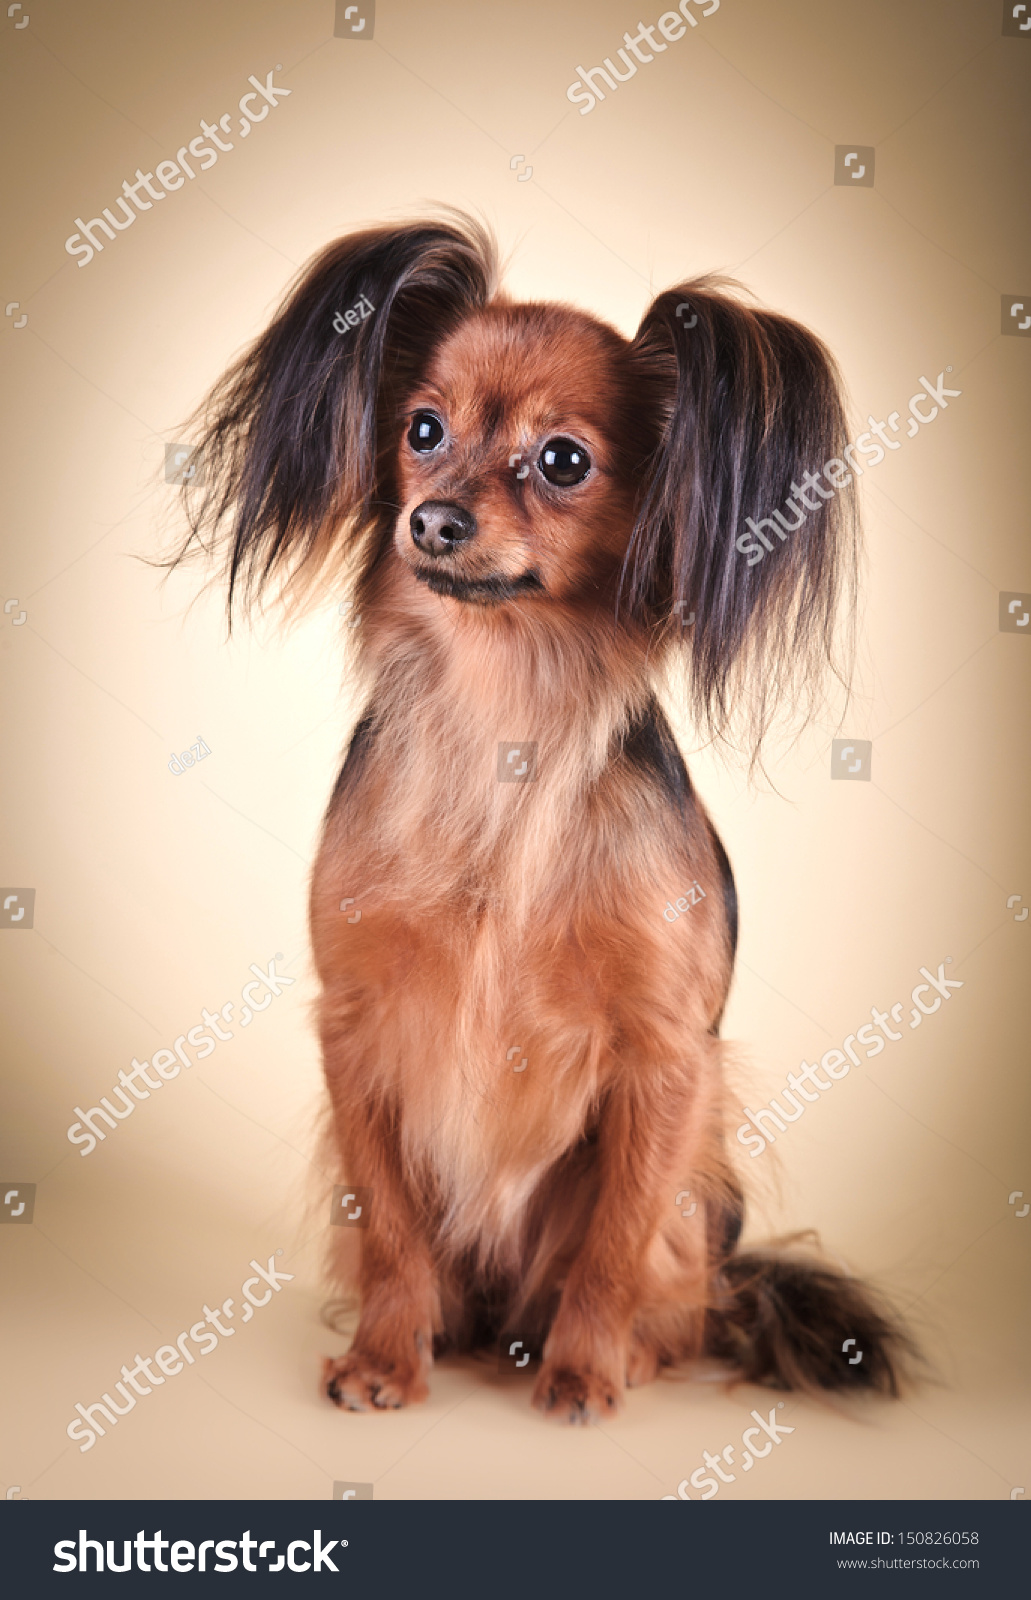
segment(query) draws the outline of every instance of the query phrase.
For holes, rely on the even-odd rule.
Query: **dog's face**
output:
[[[500,305],[468,317],[437,349],[422,382],[406,396],[401,415],[397,467],[400,507],[394,533],[395,550],[417,579],[435,593],[466,605],[493,606],[529,597],[568,599],[606,594],[618,574],[632,526],[635,496],[634,467],[647,447],[642,419],[630,414],[631,379],[626,344],[593,319],[560,307]]]
[[[693,710],[709,731],[721,736],[737,706],[753,704],[757,740],[774,702],[756,683],[803,697],[828,659],[841,584],[852,594],[856,550],[852,503],[840,484],[787,533],[775,522],[806,471],[843,457],[849,435],[834,364],[816,337],[787,318],[750,307],[718,280],[692,279],[657,295],[631,341],[589,315],[559,305],[511,303],[497,293],[495,251],[484,229],[466,217],[365,230],[337,240],[313,260],[267,330],[215,386],[198,417],[205,482],[184,486],[192,529],[180,552],[222,545],[230,595],[254,599],[269,582],[304,591],[326,567],[349,568],[367,614],[389,588],[377,585],[382,563],[391,562],[389,618],[400,629],[406,603],[423,614],[431,594],[449,622],[477,618],[505,633],[512,617],[532,616],[534,645],[562,630],[606,616],[619,638],[645,644],[649,663],[680,650],[689,664]],[[340,334],[341,310],[361,304],[361,318]]]

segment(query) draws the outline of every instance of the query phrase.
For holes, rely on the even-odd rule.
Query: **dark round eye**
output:
[[[586,451],[571,439],[559,437],[548,441],[545,445],[538,463],[540,471],[548,482],[561,487],[567,487],[581,482],[590,470],[591,463]]]
[[[413,450],[419,453],[426,453],[435,449],[444,438],[444,430],[440,421],[433,413],[426,411],[415,412],[408,434],[408,441]]]

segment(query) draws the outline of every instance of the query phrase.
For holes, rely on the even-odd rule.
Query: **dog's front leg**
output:
[[[430,1253],[402,1179],[396,1148],[396,1136],[383,1109],[348,1110],[344,1140],[349,1180],[370,1190],[368,1227],[362,1231],[360,1280],[361,1306],[359,1325],[350,1351],[342,1358],[324,1362],[324,1382],[327,1394],[341,1407],[354,1411],[397,1408],[426,1399],[428,1392],[426,1378],[432,1359],[433,1316],[436,1299]]]
[[[614,1083],[603,1109],[599,1131],[599,1189],[582,1246],[569,1271],[543,1354],[543,1364],[534,1390],[533,1405],[563,1422],[597,1422],[612,1417],[620,1404],[631,1359],[631,1331],[636,1313],[649,1296],[649,1249],[667,1212],[687,1150],[698,1143],[696,1129],[702,1097],[693,1073],[655,1072],[650,1081]]]

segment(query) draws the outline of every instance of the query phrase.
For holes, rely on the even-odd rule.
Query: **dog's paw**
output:
[[[593,1373],[584,1373],[546,1363],[537,1380],[532,1399],[533,1407],[563,1423],[586,1424],[612,1420],[621,1405],[621,1394],[617,1385]]]
[[[368,1357],[353,1349],[343,1359],[325,1359],[323,1370],[323,1388],[330,1399],[342,1409],[358,1411],[396,1409],[425,1400],[430,1392],[421,1371],[414,1366],[391,1365],[376,1357]]]

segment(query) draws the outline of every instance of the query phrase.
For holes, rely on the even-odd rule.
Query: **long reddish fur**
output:
[[[357,468],[339,438],[326,447],[336,474],[318,505],[309,484],[289,493],[291,400],[271,400],[274,350],[315,327],[315,307],[365,291],[384,317],[397,315],[406,280],[396,266],[354,267],[398,240],[386,230],[332,246],[312,267],[271,331],[215,393],[205,438],[217,487],[195,525],[235,516],[230,573],[266,578],[280,562],[322,562],[345,543],[354,555],[366,705],[330,804],[311,886],[311,930],[321,993],[319,1024],[340,1178],[370,1191],[368,1226],[361,1234],[360,1321],[350,1352],[325,1364],[327,1393],[346,1409],[395,1407],[425,1398],[434,1351],[496,1346],[516,1338],[544,1354],[532,1401],[560,1418],[594,1420],[614,1413],[624,1389],[683,1359],[713,1352],[755,1380],[825,1389],[858,1381],[894,1390],[907,1342],[862,1284],[799,1256],[736,1252],[743,1202],[725,1147],[725,1094],[718,1029],[732,975],[734,892],[721,845],[687,778],[655,696],[686,604],[704,604],[718,557],[696,558],[706,507],[676,517],[682,478],[669,465],[683,404],[676,397],[675,363],[716,359],[668,352],[655,319],[634,342],[578,311],[416,283],[424,344],[409,360],[399,352],[376,397],[377,422]],[[751,606],[778,652],[805,660],[826,619],[797,601],[827,552],[815,544],[746,595],[695,646],[713,657],[717,712],[730,654],[719,639],[749,636]],[[463,579],[513,580],[532,567],[541,587],[489,606],[431,591],[409,527],[413,510],[428,499],[458,502],[476,516],[477,535],[444,564]],[[664,319],[682,295],[754,344],[739,359],[767,389],[772,350],[813,338],[782,319],[755,334],[744,307],[715,285],[672,290]],[[311,357],[283,391],[307,387],[302,427],[357,428],[361,380],[317,363],[358,354]],[[575,492],[549,493],[515,473],[509,459],[549,434],[570,434],[587,444],[593,472]],[[424,461],[405,443],[408,420],[421,407],[446,415],[451,442],[442,460]],[[498,781],[499,743],[536,741],[535,781]],[[481,253],[485,242],[470,224],[431,229],[433,250]],[[841,1336],[862,1335],[868,1363],[862,1376],[840,1357]],[[662,909],[697,881],[705,895],[672,925]],[[336,1229],[339,1277],[348,1273],[350,1235]],[[339,414],[321,401],[330,371],[339,379]],[[687,1188],[699,1210],[685,1220],[673,1198]],[[721,555],[719,591],[742,581]],[[361,909],[358,923],[340,913],[343,899]],[[681,448],[698,449],[695,423]]]

